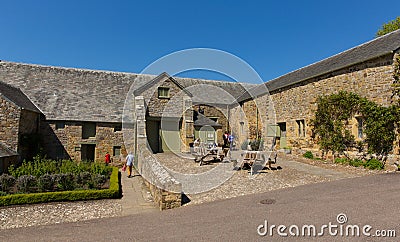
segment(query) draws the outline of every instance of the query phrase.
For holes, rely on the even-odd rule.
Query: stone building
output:
[[[20,89],[11,86],[3,82],[0,82],[0,169],[0,173],[8,168],[9,165],[14,164],[24,159],[31,159],[33,155],[37,152],[38,147],[37,144],[42,116],[41,112]]]
[[[163,72],[158,76],[150,75],[87,70],[16,63],[1,61],[0,66],[0,78],[4,79],[8,84],[22,89],[32,101],[43,113],[43,121],[40,126],[40,134],[43,148],[48,157],[56,159],[92,160],[103,160],[107,151],[112,155],[114,160],[118,160],[127,154],[128,150],[136,150],[135,139],[141,135],[148,138],[149,145],[153,152],[178,151],[190,151],[189,147],[198,134],[194,131],[201,128],[199,124],[210,127],[214,130],[215,141],[219,142],[218,136],[222,137],[221,128],[229,129],[229,103],[241,95],[246,90],[238,83],[232,83],[185,78],[174,78]],[[194,115],[193,110],[200,105],[207,106],[207,110],[200,122]],[[144,110],[143,117],[143,126],[138,120],[141,104]],[[136,135],[142,126],[143,133]],[[136,128],[132,123],[138,124]]]
[[[262,128],[255,125],[255,117],[262,123],[263,129],[262,137],[276,137],[277,148],[288,147],[295,149],[318,150],[318,146],[313,138],[310,120],[314,118],[314,114],[317,108],[316,101],[319,96],[332,94],[341,91],[352,92],[382,105],[387,106],[392,103],[392,88],[395,57],[400,51],[400,30],[391,33],[355,47],[323,60],[294,71],[265,83],[269,92],[257,92],[258,87],[252,94],[258,98],[252,98],[245,95],[238,101],[245,104],[253,103],[253,107],[243,108],[247,118],[252,118],[250,130],[258,130]],[[363,136],[362,129],[362,117],[354,117],[351,121],[353,135],[360,140]],[[398,152],[398,145],[394,153]]]
[[[227,130],[233,133],[236,138],[235,142],[238,147],[247,140],[265,139],[264,146],[276,144],[276,148],[289,147],[296,149],[318,149],[312,137],[310,123],[316,109],[316,100],[319,95],[326,95],[342,90],[351,91],[383,105],[388,105],[391,101],[391,89],[394,55],[399,52],[400,42],[400,31],[396,31],[358,46],[260,85],[173,77],[164,72],[158,76],[141,74],[98,71],[5,62],[0,62],[0,80],[22,90],[45,116],[39,126],[44,148],[50,158],[70,158],[76,160],[103,160],[105,152],[110,152],[115,160],[130,150],[137,150],[137,138],[145,138],[152,152],[161,152],[172,151],[187,152],[194,139],[201,136],[209,142],[222,143],[222,133]],[[363,130],[356,127],[362,120],[354,118],[355,136]],[[3,139],[13,139],[12,135],[6,134]],[[11,140],[2,142],[14,147]],[[2,109],[2,117],[6,116],[6,112]]]

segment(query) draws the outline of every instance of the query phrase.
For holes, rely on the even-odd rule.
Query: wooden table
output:
[[[277,153],[276,152],[266,151],[249,151],[245,150],[241,155],[243,158],[240,167],[242,169],[245,167],[249,167],[251,171],[251,174],[253,174],[253,167],[256,161],[261,161],[264,166],[268,164],[268,167],[271,168],[271,164],[276,164]],[[266,153],[270,153],[269,157],[267,157]]]

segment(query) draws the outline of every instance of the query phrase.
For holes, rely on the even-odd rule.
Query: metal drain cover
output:
[[[274,199],[263,199],[265,200],[261,200],[260,203],[263,204],[273,204],[277,201]]]

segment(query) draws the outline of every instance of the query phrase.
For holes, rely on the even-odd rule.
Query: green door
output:
[[[161,143],[162,152],[180,152],[180,124],[179,120],[164,120],[164,118],[161,122],[161,127],[160,131]]]
[[[199,132],[199,136],[202,142],[206,143],[207,144],[212,144],[216,143],[216,133],[215,129],[211,126],[204,126],[200,128]]]

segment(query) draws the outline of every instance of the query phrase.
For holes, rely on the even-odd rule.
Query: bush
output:
[[[351,162],[348,161],[350,160],[346,158],[336,158],[334,162],[337,163],[343,164],[347,164]]]
[[[16,181],[14,177],[10,175],[6,174],[2,174],[0,177],[0,187],[2,192],[8,193],[13,186],[14,186]]]
[[[76,185],[74,175],[71,173],[67,173],[63,174],[57,174],[56,179],[57,188],[62,191],[67,191],[74,190]]]
[[[53,191],[56,183],[56,179],[54,175],[48,174],[46,174],[38,178],[38,187],[40,191],[44,192],[49,191]]]
[[[80,186],[82,188],[88,188],[91,183],[91,173],[86,171],[79,173],[76,177],[76,181],[78,186]]]
[[[16,182],[17,183],[18,191],[21,192],[25,193],[34,192],[37,184],[37,180],[35,176],[29,175],[23,175],[19,177]]]
[[[102,175],[107,176],[111,173],[112,169],[112,167],[111,166],[107,166],[103,163],[92,163],[91,166],[91,170],[90,170],[92,174],[98,174]]]
[[[106,181],[107,180],[105,175],[98,174],[94,174],[92,177],[93,185],[94,188],[101,189],[104,184]]]
[[[364,164],[364,167],[369,169],[372,170],[380,170],[384,169],[384,164],[380,161],[374,158],[373,158],[369,160]]]
[[[308,151],[304,153],[303,156],[304,157],[309,159],[313,159],[314,157],[311,151]]]
[[[72,191],[50,192],[42,193],[20,194],[8,195],[4,196],[0,196],[0,206],[4,206],[22,204],[30,204],[46,202],[59,201],[73,201],[94,199],[117,198],[121,197],[119,182],[119,173],[117,167],[112,168],[112,173],[110,177],[110,185],[109,189],[97,190],[86,190]]]
[[[359,167],[364,165],[364,162],[362,160],[356,159],[352,159],[354,160],[349,160],[349,165],[356,167]]]

